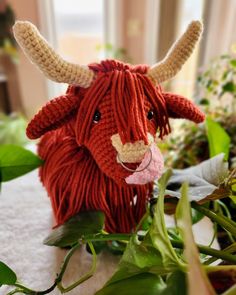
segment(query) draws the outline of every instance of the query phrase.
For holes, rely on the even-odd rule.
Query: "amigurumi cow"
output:
[[[14,33],[17,40],[27,55],[49,79],[69,84],[66,94],[58,97],[47,103],[35,116],[27,127],[27,134],[29,138],[34,139],[41,137],[38,150],[40,157],[46,162],[40,169],[40,177],[50,197],[57,225],[61,224],[80,211],[93,210],[102,210],[106,215],[105,229],[110,232],[129,232],[133,230],[145,212],[145,207],[152,194],[153,188],[153,181],[161,176],[163,169],[163,159],[157,145],[157,140],[162,138],[170,132],[169,118],[184,118],[199,123],[204,120],[204,116],[192,102],[179,95],[164,92],[159,84],[173,77],[181,68],[192,52],[202,30],[201,22],[195,21],[190,24],[187,30],[171,49],[163,61],[151,67],[144,65],[132,65],[113,60],[107,60],[85,66],[70,63],[64,60],[54,51],[31,23],[18,21],[14,27]]]

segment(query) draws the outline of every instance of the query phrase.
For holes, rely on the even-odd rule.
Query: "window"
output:
[[[67,59],[82,64],[87,64],[93,61],[98,61],[99,53],[96,46],[104,43],[104,5],[103,0],[62,0],[53,0],[55,23],[55,28],[57,35],[58,49],[59,53]]]

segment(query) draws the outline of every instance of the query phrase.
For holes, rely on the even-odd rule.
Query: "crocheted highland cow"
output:
[[[107,60],[85,66],[70,63],[64,60],[54,51],[31,23],[27,22],[17,22],[14,27],[14,33],[17,40],[27,55],[49,79],[69,84],[66,94],[58,97],[47,103],[35,116],[27,127],[27,134],[29,138],[34,139],[41,137],[38,150],[39,155],[45,162],[40,171],[40,177],[50,196],[57,225],[61,224],[80,211],[93,210],[102,210],[106,215],[105,229],[110,232],[129,232],[133,230],[145,212],[145,207],[152,194],[153,188],[153,181],[161,176],[163,169],[163,159],[156,142],[170,132],[169,118],[184,118],[199,123],[204,120],[204,116],[198,108],[190,101],[179,95],[164,92],[159,84],[173,77],[181,68],[192,52],[202,30],[201,22],[196,21],[191,23],[184,34],[171,49],[163,61],[151,67],[144,65],[138,65],[134,66],[114,60]]]

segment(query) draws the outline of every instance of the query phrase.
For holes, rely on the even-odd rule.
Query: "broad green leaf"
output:
[[[13,270],[9,268],[6,264],[0,261],[0,286],[3,285],[13,285],[15,284],[17,279],[16,275]]]
[[[185,248],[185,252],[184,252],[186,260],[188,264],[188,295],[216,295],[210,283],[204,270],[201,265],[199,257],[199,253],[195,243],[192,230],[191,215],[190,206],[188,196],[188,184],[184,183],[181,190],[181,198],[177,206],[176,213],[177,224],[184,242]],[[196,286],[196,281],[197,283],[197,289]]]
[[[95,295],[114,295],[118,294],[123,295],[156,295],[161,294],[162,290],[165,288],[165,284],[161,278],[161,277],[148,273],[142,273],[131,277],[103,287],[102,289],[98,291]]]
[[[162,262],[162,258],[160,252],[155,248],[153,246],[149,236],[147,235],[144,240],[141,242],[137,240],[137,236],[133,235],[130,240],[123,255],[119,264],[119,267],[117,271],[106,284],[107,285],[111,284],[118,281],[123,280],[140,273],[144,273],[148,272],[162,275],[168,272],[165,269]]]
[[[229,135],[226,132],[221,126],[220,124],[214,121],[210,118],[208,117],[206,121],[206,127],[208,140],[210,153],[210,157],[213,157],[221,153],[225,153],[225,160],[228,160],[230,145],[231,140]]]
[[[167,276],[167,279],[165,283],[164,283],[159,275],[157,278],[157,285],[158,289],[157,289],[155,294],[158,295],[187,295],[186,274],[180,271],[175,271]],[[96,295],[122,294],[123,295],[123,293],[116,293],[116,287],[118,282],[120,286],[121,284],[128,282],[135,282],[135,279],[139,277],[141,279],[145,277],[151,273],[142,273],[132,277],[117,281],[114,283],[109,285],[109,287],[107,283],[103,288],[103,289],[99,291]],[[131,292],[127,294],[138,294],[139,289],[139,285],[135,285],[131,284],[133,285],[129,285],[129,292]],[[146,293],[143,293],[149,295],[149,287],[147,284],[146,289]],[[104,292],[114,292],[112,293],[102,293]]]
[[[153,223],[152,224],[149,232],[153,245],[161,254],[163,262],[164,268],[170,271],[180,269],[184,266],[183,262],[179,259],[170,241],[165,223],[164,214],[164,199],[166,187],[169,180],[171,176],[171,170],[168,170],[161,178],[158,183],[159,187],[159,194],[157,204],[154,211]]]
[[[86,212],[81,212],[70,219],[62,225],[54,229],[48,237],[44,240],[44,244],[50,246],[54,246],[63,247],[70,246],[76,243],[82,237],[89,234],[95,234],[99,233],[102,229],[104,224],[104,213],[100,211],[88,211]]]
[[[0,145],[0,165],[2,181],[8,181],[25,174],[35,169],[40,166],[43,162],[40,158],[30,151],[19,146],[11,145]]]

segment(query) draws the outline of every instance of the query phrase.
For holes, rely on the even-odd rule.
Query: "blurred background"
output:
[[[63,93],[66,89],[66,85],[55,83],[47,80],[26,58],[15,42],[11,30],[15,20],[29,20],[37,26],[43,35],[62,56],[68,60],[82,64],[86,64],[106,58],[113,58],[122,60],[133,64],[144,63],[151,65],[162,59],[172,44],[184,31],[191,20],[198,19],[204,22],[204,33],[201,41],[194,53],[177,76],[172,80],[164,85],[165,89],[185,96],[199,104],[205,112],[221,125],[231,138],[231,152],[236,156],[234,140],[236,132],[235,112],[236,84],[236,0],[85,0],[0,0],[0,135],[4,138],[3,142],[11,141],[15,143],[17,135],[24,133],[23,117],[29,119],[50,99]],[[196,150],[189,155],[184,154],[179,157],[181,163],[176,163],[177,167],[189,166],[209,157],[209,153],[206,147],[206,137],[205,126],[197,128],[188,123],[187,125],[176,125],[178,130],[184,130],[179,138],[171,138],[170,142],[166,142],[162,149],[175,153],[175,148],[186,153],[189,147],[196,146]],[[16,132],[15,126],[20,127],[23,132]],[[25,142],[23,134],[20,141]]]

